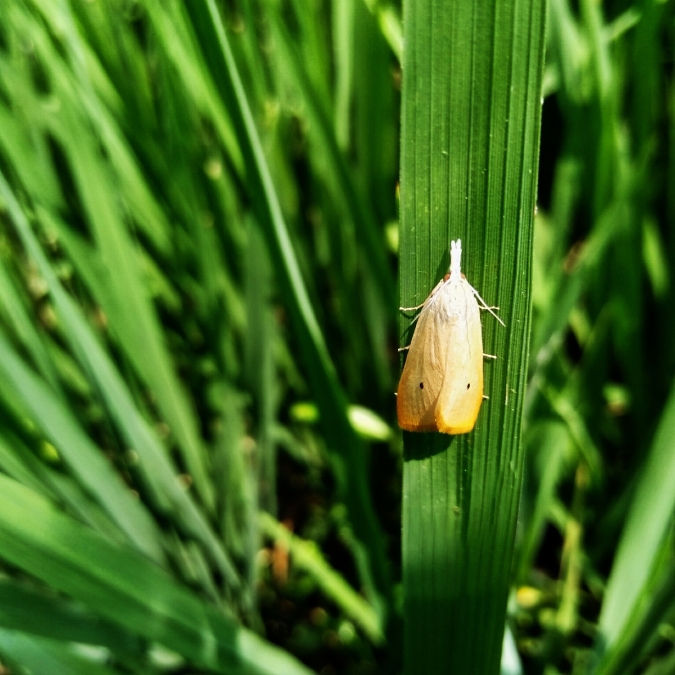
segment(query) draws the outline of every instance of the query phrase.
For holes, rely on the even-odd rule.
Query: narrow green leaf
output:
[[[637,619],[645,601],[647,588],[653,574],[659,548],[672,521],[672,515],[675,508],[675,452],[675,387],[673,387],[663,413],[629,511],[607,586],[599,622],[600,633],[596,641],[597,650],[602,659],[597,672],[604,673],[617,672],[612,664],[613,657],[621,653],[623,641],[630,635],[632,621]]]
[[[120,671],[107,666],[104,661],[105,655],[100,653],[88,656],[83,653],[79,653],[75,647],[63,642],[23,634],[17,631],[0,629],[0,652],[10,663],[15,664],[27,669],[29,673],[58,673],[58,675],[112,675]]]
[[[30,256],[34,259],[48,287],[58,315],[67,328],[65,332],[72,344],[75,352],[90,376],[99,385],[99,390],[127,443],[138,453],[139,467],[159,508],[170,511],[176,522],[193,537],[201,542],[232,588],[240,588],[240,583],[234,565],[203,514],[197,507],[191,496],[183,490],[176,479],[176,472],[157,437],[141,414],[119,373],[86,324],[81,314],[60,284],[52,268],[41,249],[18,203],[4,177],[0,171],[0,192],[6,200],[9,212],[18,234]]]
[[[220,673],[235,674],[306,675],[310,672],[292,657],[258,637],[175,583],[167,573],[134,551],[113,545],[95,532],[57,511],[51,504],[28,489],[0,474],[0,557],[86,605],[95,613],[132,633],[161,643],[197,664]]]
[[[83,610],[81,606],[49,593],[40,592],[35,587],[9,580],[3,580],[0,584],[0,625],[21,632],[53,639],[108,647],[113,652],[129,654],[135,652],[140,655],[144,648],[141,640],[111,623]]]
[[[375,602],[379,596],[389,597],[391,593],[388,567],[384,552],[382,536],[369,497],[366,472],[366,453],[347,416],[347,403],[314,313],[263,152],[259,137],[218,9],[213,0],[199,0],[186,6],[214,78],[218,84],[226,107],[230,111],[247,167],[247,185],[257,217],[263,228],[275,266],[283,300],[287,304],[300,347],[300,354],[305,362],[305,370],[321,412],[321,419],[330,445],[348,468],[350,479],[346,480],[347,471],[338,472],[352,525],[357,538],[369,555],[357,557],[362,582]]]
[[[483,321],[484,352],[498,356],[496,362],[485,362],[486,393],[491,397],[485,401],[473,433],[458,437],[404,433],[403,556],[405,597],[405,673],[498,673],[523,465],[520,430],[529,345],[532,240],[541,108],[545,6],[544,1],[514,0],[489,5],[425,0],[404,3],[404,42],[402,112],[400,289],[402,306],[419,305],[447,270],[450,239],[462,239],[462,270],[487,303],[500,306],[506,330],[487,314]],[[410,317],[401,317],[402,345],[410,342]]]
[[[0,371],[6,380],[3,394],[16,396],[30,412],[32,417],[42,428],[61,454],[70,468],[87,490],[92,498],[98,501],[111,518],[123,530],[138,549],[157,562],[162,562],[164,558],[160,543],[160,537],[153,520],[143,506],[132,494],[106,460],[102,452],[93,444],[58,396],[53,394],[19,359],[4,338],[0,335]]]
[[[293,534],[269,514],[260,513],[261,528],[266,535],[287,548],[291,556],[292,563],[310,575],[325,594],[336,603],[345,614],[375,643],[382,643],[383,637],[381,622],[371,606],[349,586],[345,579],[326,562],[320,551],[313,542],[304,541]]]
[[[672,542],[667,538],[661,547],[662,551],[656,556],[666,560],[656,576],[657,582],[649,585],[649,590],[643,594],[640,613],[630,622],[630,626],[622,632],[620,643],[607,656],[606,660],[594,671],[603,675],[620,675],[631,672],[637,672],[638,665],[650,652],[659,651],[658,646],[661,641],[665,642],[667,638],[662,637],[664,630],[675,607],[675,571],[672,558]],[[649,659],[653,667],[660,663],[652,654]],[[662,671],[665,675],[669,675],[673,670],[672,666],[669,670]],[[648,668],[646,673],[652,673]],[[671,661],[666,659],[666,663]]]

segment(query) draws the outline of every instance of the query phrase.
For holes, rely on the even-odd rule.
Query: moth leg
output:
[[[406,351],[410,349],[410,345],[407,345],[407,346],[399,348],[398,349],[399,354],[401,352]]]
[[[422,308],[426,302],[426,299],[423,303],[417,306],[413,307],[399,307],[399,311],[406,312],[412,311],[416,311]]]
[[[434,288],[424,302],[417,306],[408,308],[404,307],[399,307],[399,311],[405,312],[412,311],[416,311],[423,308],[433,297],[444,284],[446,282],[442,279]]]
[[[487,311],[495,317],[501,325],[505,327],[505,324],[501,318],[496,314],[494,310],[499,311],[499,307],[488,306],[486,302],[482,298],[475,288],[471,287],[473,292],[476,297],[480,302],[479,307],[482,309]]]
[[[484,352],[483,357],[483,358],[487,359],[491,359],[496,360],[498,357],[495,355],[485,354]]]
[[[483,395],[483,400],[489,400],[489,396]]]
[[[419,307],[423,307],[426,302],[425,303],[417,308],[399,308],[401,312],[402,311],[413,311],[419,309]],[[421,311],[420,313],[416,315],[410,324],[410,326],[414,325],[417,322],[421,315]]]

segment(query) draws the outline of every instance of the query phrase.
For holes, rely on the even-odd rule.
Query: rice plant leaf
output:
[[[70,297],[66,294],[36,239],[19,204],[2,173],[0,171],[0,193],[6,201],[9,214],[29,255],[35,262],[48,287],[59,319],[64,322],[64,333],[72,344],[75,353],[90,377],[96,382],[112,416],[129,446],[138,453],[139,467],[158,509],[169,512],[179,526],[201,543],[232,588],[240,588],[240,580],[233,564],[203,513],[197,507],[192,497],[183,490],[176,479],[176,472],[159,440],[139,411],[120,374],[89,328]]]
[[[400,304],[409,308],[422,302],[447,269],[450,239],[462,239],[462,270],[487,303],[500,306],[505,330],[489,316],[483,317],[483,351],[498,358],[485,364],[486,395],[476,426],[470,435],[404,434],[403,553],[405,640],[405,673],[498,673],[523,465],[520,430],[529,344],[532,238],[538,159],[544,39],[545,3],[540,0],[512,0],[491,5],[426,0],[404,3],[403,91],[402,95]],[[408,344],[413,329],[410,317],[401,317],[401,344]]]
[[[384,553],[382,535],[376,520],[367,488],[366,457],[363,446],[350,424],[347,413],[347,402],[316,319],[280,206],[242,83],[216,3],[211,0],[199,0],[185,5],[196,34],[226,107],[230,112],[239,139],[247,170],[247,187],[257,217],[266,236],[281,290],[281,295],[289,310],[312,391],[317,401],[329,445],[349,469],[337,473],[343,476],[341,485],[353,528],[360,545],[368,551],[368,555],[357,556],[361,580],[374,602],[391,594],[388,566]]]
[[[326,562],[318,548],[312,542],[304,541],[293,534],[269,514],[260,513],[261,530],[268,537],[287,548],[291,556],[292,563],[312,577],[323,592],[337,604],[340,609],[375,643],[380,645],[383,641],[382,625],[377,615],[367,601],[355,592],[343,577]]]
[[[661,550],[657,555],[663,564],[655,563],[658,569],[649,585],[649,591],[644,593],[639,612],[622,632],[620,642],[606,654],[599,667],[593,671],[605,675],[618,675],[635,671],[637,666],[654,648],[659,641],[658,637],[662,626],[666,625],[675,605],[675,571],[672,564],[672,542],[668,536],[661,546]],[[654,671],[667,675],[672,672],[673,668],[661,670],[657,667],[661,662],[652,654],[649,659]],[[644,673],[652,673],[652,669],[646,669]]]
[[[671,524],[675,503],[675,452],[675,387],[673,387],[662,414],[660,422],[630,508],[607,585],[599,621],[600,632],[596,641],[597,653],[602,659],[597,672],[621,672],[612,661],[622,651],[623,643],[630,635],[633,622],[639,619],[646,597],[646,591],[654,573],[660,547]]]
[[[15,630],[8,630],[0,628],[0,654],[12,665],[16,664],[20,667],[28,669],[28,672],[55,673],[62,675],[112,675],[120,672],[117,668],[109,667],[105,664],[102,654],[86,655],[80,652],[72,645],[67,643],[24,634]],[[21,670],[13,671],[21,674]]]
[[[388,266],[385,254],[384,238],[368,203],[364,198],[350,173],[349,167],[339,147],[328,116],[322,105],[321,97],[315,91],[282,19],[276,12],[271,12],[270,17],[279,48],[279,57],[285,70],[291,73],[300,90],[310,126],[309,131],[310,138],[315,138],[322,151],[322,160],[328,163],[330,172],[336,182],[339,193],[338,198],[352,220],[357,246],[361,256],[368,260],[367,272],[372,271],[378,292],[379,304],[386,306],[393,306],[394,280]]]
[[[20,359],[0,334],[0,371],[5,381],[2,394],[17,397],[31,414],[31,418],[39,424],[93,499],[97,500],[112,519],[123,530],[138,549],[157,562],[161,562],[164,558],[160,543],[160,537],[153,519],[113,470],[101,451],[94,445],[58,395],[54,395]]]
[[[60,591],[83,603],[98,615],[135,635],[156,641],[181,654],[195,664],[219,673],[237,674],[306,675],[311,672],[289,655],[263,640],[177,584],[166,572],[134,551],[114,545],[97,533],[59,512],[47,500],[0,474],[0,557]]]

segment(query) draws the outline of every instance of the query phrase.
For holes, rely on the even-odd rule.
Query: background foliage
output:
[[[9,0],[0,13],[0,657],[10,673],[382,672],[400,672],[400,439],[393,414],[397,359],[395,276],[401,37],[398,6],[359,0],[296,2]],[[672,507],[675,500],[675,287],[675,196],[672,2],[549,1],[539,195],[534,244],[532,348],[523,422],[527,456],[503,672],[669,673],[675,669]]]

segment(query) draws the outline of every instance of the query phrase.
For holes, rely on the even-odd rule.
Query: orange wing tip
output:
[[[398,418],[399,427],[403,430],[411,432],[435,432],[456,435],[465,434],[471,432],[475,426],[477,415],[473,419],[469,419],[448,423],[442,419],[438,419],[434,422],[428,423],[420,423]]]
[[[471,432],[475,425],[475,421],[449,425],[442,422],[440,424],[422,425],[407,423],[399,420],[399,426],[402,430],[412,432],[434,432],[443,433],[451,435],[456,435],[465,434]]]
[[[420,416],[415,415],[406,410],[406,407],[400,395],[397,399],[397,415],[399,427],[404,430],[414,432],[432,432],[437,431],[437,425],[431,414]]]
[[[467,422],[459,424],[447,425],[443,423],[439,424],[437,430],[441,433],[452,435],[457,435],[464,434],[468,433],[472,431],[475,425],[475,419],[471,422]]]
[[[481,398],[475,410],[475,413],[467,416],[461,419],[445,420],[441,415],[437,413],[436,418],[436,426],[439,432],[454,435],[464,434],[472,431],[475,426],[482,402],[482,398]]]
[[[478,404],[472,412],[460,418],[446,420],[438,408],[433,414],[431,410],[422,416],[411,415],[407,409],[401,396],[397,396],[397,415],[399,427],[403,430],[411,432],[435,432],[456,435],[469,433],[474,429],[480,410],[483,398],[478,399]]]

